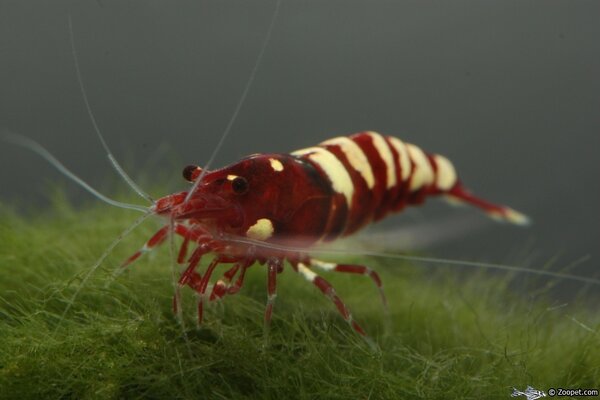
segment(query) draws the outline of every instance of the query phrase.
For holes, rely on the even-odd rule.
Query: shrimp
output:
[[[325,141],[318,145],[286,154],[254,154],[226,167],[208,172],[193,164],[183,169],[183,177],[192,184],[191,190],[167,195],[157,200],[150,210],[152,214],[165,217],[168,222],[123,264],[127,265],[166,241],[171,223],[175,233],[183,238],[178,257],[180,263],[187,261],[187,267],[178,279],[178,286],[190,286],[199,296],[198,321],[202,321],[204,299],[214,300],[239,291],[242,286],[246,270],[255,263],[266,264],[268,271],[268,297],[264,324],[269,325],[276,295],[277,278],[287,260],[293,269],[331,299],[341,316],[361,335],[366,335],[329,282],[317,274],[316,269],[369,276],[380,291],[382,300],[386,304],[382,282],[378,274],[367,266],[330,263],[306,256],[312,246],[353,234],[368,224],[407,207],[421,204],[431,196],[444,196],[476,206],[494,218],[520,225],[528,224],[528,217],[508,207],[496,205],[472,195],[458,178],[452,163],[445,156],[425,153],[418,147],[396,138],[369,131]],[[212,287],[211,294],[207,292],[212,275],[220,264],[232,265]],[[197,272],[200,259],[209,253],[215,255],[203,275]],[[247,238],[254,242],[235,241],[235,238]],[[194,246],[191,256],[187,258],[190,244]]]

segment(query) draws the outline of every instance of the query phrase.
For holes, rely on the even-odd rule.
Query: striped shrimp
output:
[[[255,263],[266,264],[268,298],[264,318],[268,327],[277,293],[277,275],[283,271],[285,262],[331,300],[342,317],[362,336],[366,334],[329,282],[317,274],[317,270],[368,275],[379,290],[384,304],[383,284],[378,274],[367,266],[328,263],[306,255],[312,246],[352,234],[369,224],[410,206],[422,204],[428,197],[443,196],[473,205],[496,219],[520,225],[527,225],[528,217],[508,207],[496,205],[472,195],[458,178],[452,163],[442,155],[426,153],[416,145],[405,143],[397,138],[369,131],[331,139],[317,145],[287,154],[254,154],[224,168],[208,171],[196,166],[187,166],[183,171],[184,179],[194,184],[190,190],[168,195],[157,200],[151,208],[153,214],[165,217],[168,222],[125,262],[124,267],[164,243],[172,225],[175,233],[183,238],[178,255],[178,263],[187,263],[187,267],[178,280],[179,287],[188,286],[198,294],[198,322],[203,320],[203,301],[218,299],[238,292],[243,285],[246,270]],[[201,257],[213,252],[214,256],[203,275],[197,272]],[[229,266],[213,286],[208,284],[219,265]],[[238,240],[234,238],[245,238],[251,241]]]

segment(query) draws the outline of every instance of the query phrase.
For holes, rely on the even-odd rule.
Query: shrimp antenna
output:
[[[367,251],[360,251],[332,249],[311,249],[308,251],[304,248],[297,248],[269,243],[247,238],[230,236],[225,239],[233,243],[238,243],[255,246],[260,248],[284,251],[291,251],[303,254],[307,253],[325,255],[329,254],[348,255],[369,256],[374,257],[413,261],[428,264],[442,264],[508,271],[508,272],[525,273],[581,282],[596,285],[600,285],[600,279],[532,268],[482,262],[449,259],[391,253]],[[590,258],[586,256],[577,261],[575,264],[585,261]]]
[[[189,191],[183,203],[187,203],[201,182],[222,146],[226,138],[229,134],[234,123],[244,103],[250,88],[256,76],[258,68],[261,63],[272,34],[276,19],[279,11],[281,0],[277,0],[271,19],[270,24],[262,44],[261,48],[243,91],[239,99],[236,107],[218,143],[204,167],[201,173],[194,183],[192,187]]]
[[[21,135],[6,131],[0,131],[0,138],[7,142],[23,147],[36,153],[42,157],[64,175],[69,178],[99,199],[109,204],[120,208],[129,209],[145,213],[149,212],[149,208],[142,206],[126,203],[114,200],[102,194],[88,184],[72,172],[53,156],[51,153],[38,143],[33,140]]]
[[[129,186],[139,195],[154,204],[154,199],[148,194],[142,190],[124,170],[114,157],[103,136],[98,126],[90,105],[80,69],[75,43],[71,14],[68,14],[68,24],[72,54],[77,78],[87,112],[89,116],[94,129],[99,139],[107,154],[107,156],[113,167]]]

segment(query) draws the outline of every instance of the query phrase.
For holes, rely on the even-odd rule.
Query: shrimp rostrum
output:
[[[330,283],[316,273],[320,270],[368,275],[379,289],[385,305],[381,279],[376,272],[366,266],[339,264],[321,261],[306,255],[312,246],[352,234],[371,222],[377,221],[408,206],[422,204],[429,196],[443,196],[476,206],[495,219],[522,225],[529,222],[524,215],[508,207],[493,204],[472,195],[458,178],[452,163],[442,155],[426,153],[416,146],[375,132],[362,132],[346,137],[336,137],[318,145],[286,154],[254,154],[224,168],[209,171],[193,165],[185,167],[182,176],[192,184],[190,190],[168,195],[155,201],[151,209],[152,213],[166,218],[166,223],[145,245],[125,262],[127,266],[142,254],[165,242],[171,231],[183,238],[178,254],[178,262],[186,265],[178,280],[179,287],[188,286],[199,295],[198,318],[202,321],[203,303],[237,293],[243,285],[246,270],[256,263],[267,266],[267,299],[264,324],[269,325],[276,295],[277,275],[282,272],[286,261],[299,274],[314,285],[333,302],[341,316],[362,336],[366,333],[355,320]],[[199,272],[200,259],[209,253],[214,256],[203,272]],[[219,265],[228,265],[220,279],[211,279]]]

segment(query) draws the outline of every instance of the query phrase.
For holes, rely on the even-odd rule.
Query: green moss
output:
[[[23,218],[6,209],[0,212],[0,398],[102,399],[107,398],[311,398],[473,398],[508,398],[512,385],[522,389],[529,385],[546,391],[549,387],[600,388],[600,318],[595,311],[577,304],[553,308],[551,300],[525,298],[508,290],[509,279],[480,273],[467,277],[395,262],[377,266],[376,260],[360,260],[376,268],[382,275],[391,309],[388,316],[383,312],[376,290],[366,277],[329,274],[328,278],[381,349],[375,352],[347,326],[326,298],[288,268],[279,276],[279,291],[268,347],[264,347],[263,326],[266,272],[263,266],[252,267],[242,292],[207,310],[205,324],[198,331],[194,326],[194,300],[189,290],[184,291],[184,330],[171,313],[172,287],[168,246],[141,260],[113,281],[112,270],[146,240],[158,226],[149,221],[121,243],[83,289],[63,321],[61,315],[85,273],[114,238],[136,217],[135,213],[98,206],[75,211],[63,200],[57,200],[51,214]]]

